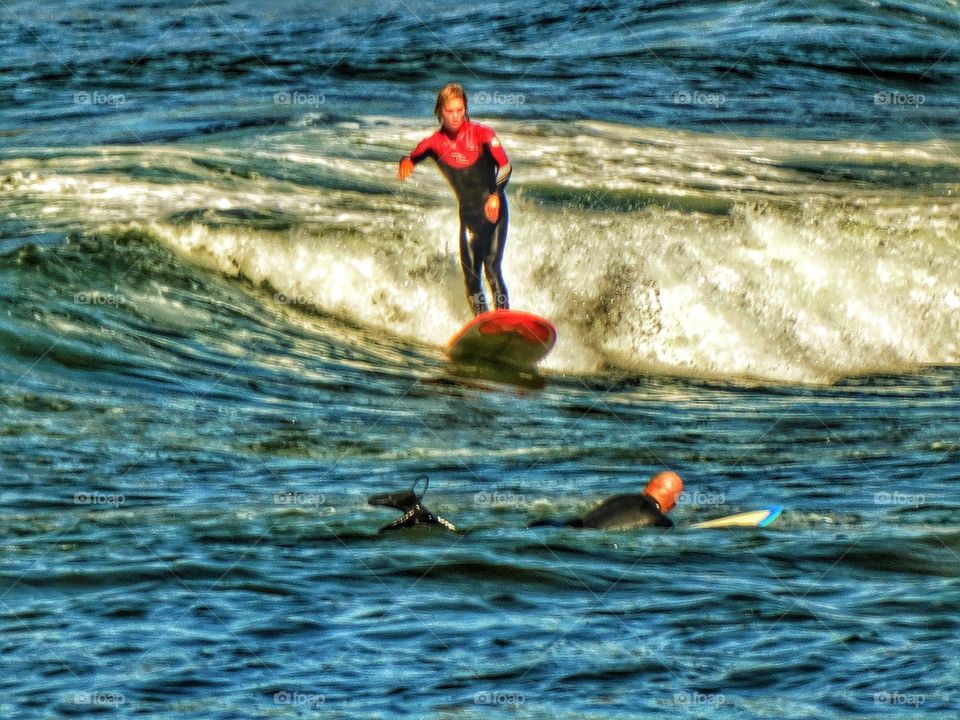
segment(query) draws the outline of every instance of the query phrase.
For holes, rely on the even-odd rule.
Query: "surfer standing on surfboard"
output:
[[[507,235],[508,211],[504,190],[512,171],[509,161],[495,133],[489,128],[470,120],[467,114],[467,97],[460,83],[450,83],[439,91],[434,111],[441,125],[438,131],[424,140],[399,163],[398,179],[404,181],[411,175],[416,165],[428,157],[433,158],[441,172],[450,184],[458,201],[460,226],[459,233],[460,255],[468,300],[475,316],[488,311],[481,278],[481,266],[485,272],[497,309],[509,309],[507,289],[501,273],[501,264]]]

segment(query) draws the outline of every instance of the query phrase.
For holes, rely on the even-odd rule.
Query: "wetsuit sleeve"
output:
[[[489,130],[488,136],[484,140],[490,150],[491,155],[498,166],[498,171],[496,179],[496,186],[498,190],[502,191],[509,180],[512,173],[512,167],[502,146],[496,134]]]
[[[434,136],[430,136],[419,143],[415,149],[410,153],[409,157],[415,165],[418,164],[429,157],[436,159],[437,155],[434,149]]]

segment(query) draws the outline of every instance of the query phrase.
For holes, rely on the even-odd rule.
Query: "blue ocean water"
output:
[[[450,3],[146,3],[82,0],[45,8],[9,0],[0,9],[0,667],[2,717],[465,717],[952,717],[958,710],[960,403],[960,9],[954,1]],[[402,187],[394,179],[396,161],[436,125],[430,114],[437,88],[451,79],[465,83],[473,117],[496,128],[515,168],[510,185],[511,224],[504,269],[513,305],[554,319],[561,339],[538,375],[513,376],[452,368],[442,355],[445,342],[468,317],[455,245],[456,216],[448,188],[427,163]],[[610,494],[639,491],[651,474],[669,467],[687,482],[671,531],[594,532],[525,526],[534,519],[579,514]],[[368,494],[407,488],[421,473],[430,476],[427,504],[461,531],[376,532],[397,514],[365,503]],[[766,530],[697,531],[695,521],[777,504],[785,513]]]

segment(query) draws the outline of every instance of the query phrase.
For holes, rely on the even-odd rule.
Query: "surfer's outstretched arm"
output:
[[[400,160],[399,164],[397,178],[402,181],[405,180],[413,173],[415,166],[427,158],[435,155],[433,148],[433,137],[431,136],[420,143],[411,153]]]

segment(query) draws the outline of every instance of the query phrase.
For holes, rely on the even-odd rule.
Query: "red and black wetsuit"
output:
[[[455,137],[451,138],[441,129],[420,143],[408,157],[415,165],[429,157],[433,158],[441,172],[450,184],[458,200],[460,224],[460,252],[467,293],[474,315],[487,311],[481,277],[481,265],[494,296],[495,308],[509,308],[507,289],[500,271],[508,227],[508,210],[504,190],[512,171],[510,164],[498,138],[492,130],[466,118]],[[489,196],[494,193],[500,196],[500,213],[497,223],[491,223],[485,218],[484,207]]]

